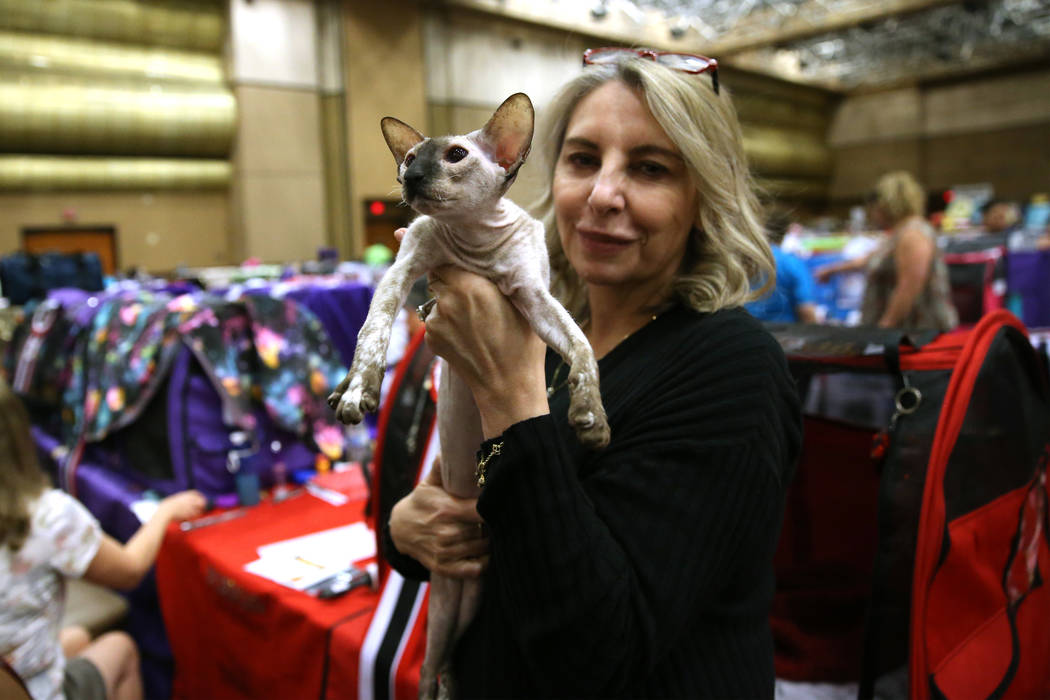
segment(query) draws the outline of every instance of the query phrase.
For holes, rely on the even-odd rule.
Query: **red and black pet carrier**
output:
[[[778,678],[796,682],[857,683],[860,697],[872,697],[879,679],[906,677],[909,698],[1050,698],[1050,545],[1047,509],[1047,460],[1050,453],[1050,392],[1045,361],[1032,347],[1022,323],[1005,311],[994,311],[969,330],[926,337],[879,329],[802,326],[770,326],[785,350],[804,397],[805,441],[796,479],[789,493],[784,527],[776,561],[778,581],[772,614]]]

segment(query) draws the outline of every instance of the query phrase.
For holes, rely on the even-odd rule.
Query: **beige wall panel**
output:
[[[318,93],[311,91],[242,85],[234,89],[241,111],[235,160],[238,171],[251,175],[266,173],[270,174],[311,173],[319,172],[322,166]]]
[[[992,131],[930,138],[926,144],[926,185],[931,188],[945,188],[955,185],[987,182],[993,184],[997,196],[1024,201],[1034,192],[1050,191],[1050,119],[1045,123]]]
[[[326,245],[325,212],[323,196],[323,178],[320,172],[308,174],[244,174],[241,186],[241,215],[244,228],[244,247],[246,255],[256,257],[266,263],[280,263],[315,259],[319,247]]]
[[[228,242],[229,202],[226,192],[148,193],[56,193],[0,194],[0,251],[9,252],[21,247],[21,227],[61,225],[64,210],[75,211],[77,224],[115,225],[117,232],[118,256],[121,268],[139,266],[151,272],[168,272],[180,264],[199,266],[231,264]]]
[[[534,214],[538,213],[535,209],[549,188],[549,182],[543,171],[543,160],[538,157],[533,157],[521,168],[515,182],[508,192],[508,197],[516,203]]]
[[[521,22],[461,10],[429,11],[424,18],[425,64],[427,97],[432,100],[472,104],[498,104],[515,92],[526,92],[538,108],[544,105],[564,82],[580,73],[582,52],[588,45],[595,45],[578,35],[559,29],[532,26]]]
[[[737,93],[732,96],[740,122],[746,123],[783,126],[789,128],[810,130],[818,134],[823,138],[828,128],[831,111],[829,107],[809,104],[800,100],[756,94]]]
[[[315,5],[314,0],[230,0],[231,29],[231,59],[232,79],[238,83],[252,82],[271,85],[296,86],[312,89],[318,84]]]
[[[352,255],[360,255],[364,238],[364,203],[365,198],[398,196],[394,161],[383,139],[379,124],[383,116],[394,116],[420,129],[425,129],[427,124],[423,66],[422,13],[417,3],[406,1],[396,5],[396,21],[392,20],[392,7],[386,3],[376,3],[369,0],[349,0],[345,6],[345,46],[352,233]]]
[[[821,135],[811,132],[775,126],[757,126],[744,124],[742,127],[744,146],[750,166],[757,173],[769,176],[791,176],[826,177],[830,172],[832,160],[830,152]]]
[[[854,199],[860,198],[871,189],[878,177],[887,172],[900,169],[907,170],[915,174],[920,174],[921,152],[919,142],[913,139],[901,141],[889,141],[842,147],[833,152],[832,180],[829,190],[829,197],[832,201]]]
[[[719,75],[720,83],[730,88],[734,101],[740,96],[760,96],[773,100],[792,103],[803,109],[814,109],[826,115],[842,99],[838,94],[822,89],[799,85],[758,73],[737,70],[730,66],[720,67]]]
[[[917,137],[922,131],[921,108],[922,95],[916,87],[858,96],[846,99],[835,110],[828,135],[828,142],[833,147],[884,140]]]
[[[344,118],[345,96],[341,94],[322,95],[320,100],[321,114],[322,153],[326,209],[327,241],[345,255],[349,250],[350,233],[349,228],[350,223],[349,178],[347,163],[346,123]]]
[[[243,85],[235,89],[242,112],[234,155],[235,176],[232,194],[235,217],[232,251],[235,260],[257,257],[267,262],[286,262],[314,258],[326,235],[319,107],[319,96],[315,91]]]
[[[895,168],[912,171],[929,191],[961,184],[990,183],[1000,197],[1026,198],[1031,192],[1045,190],[1050,182],[1050,70],[1042,69],[948,85],[881,92],[846,99],[836,113],[829,137],[835,162],[831,193],[832,200],[844,201],[861,197],[880,175]]]
[[[973,131],[983,131],[1050,122],[1050,70],[969,82],[963,84],[930,89],[925,95],[925,133],[932,136]]]

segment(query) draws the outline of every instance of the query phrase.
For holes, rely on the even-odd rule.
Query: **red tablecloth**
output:
[[[258,546],[363,520],[363,500],[335,507],[306,494],[275,505],[264,501],[243,517],[187,532],[170,527],[156,565],[158,592],[175,662],[173,697],[191,699],[357,697],[357,655],[379,596],[364,586],[332,600],[320,600],[242,570],[245,564],[258,558]]]

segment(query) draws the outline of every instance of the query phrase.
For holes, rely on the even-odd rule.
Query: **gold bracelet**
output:
[[[485,486],[486,476],[486,471],[488,463],[493,457],[499,455],[504,442],[500,441],[492,444],[490,452],[488,455],[478,460],[477,466],[475,472],[476,483],[479,488]]]

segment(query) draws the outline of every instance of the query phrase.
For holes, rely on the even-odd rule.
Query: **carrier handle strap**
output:
[[[921,391],[917,388],[912,386],[903,372],[900,363],[900,345],[908,340],[906,336],[902,336],[897,343],[889,343],[884,348],[884,358],[887,368],[896,380],[897,390],[894,397],[895,409],[889,428],[891,434],[895,429],[897,421],[902,416],[910,415],[921,405],[922,399]]]
[[[861,673],[858,685],[858,700],[872,700],[874,696],[874,686],[880,664],[879,655],[879,638],[880,612],[885,595],[883,588],[886,564],[885,554],[880,547],[877,551],[873,569],[873,585],[866,615]],[[888,454],[889,445],[900,418],[914,412],[922,402],[921,392],[910,384],[907,377],[902,371],[900,361],[900,345],[909,342],[909,337],[902,335],[897,342],[885,344],[883,356],[888,372],[894,377],[896,388],[894,399],[895,411],[890,420],[889,426],[879,436],[883,442],[882,458]],[[885,499],[885,487],[880,484],[880,513]]]
[[[900,344],[907,341],[906,336],[901,336],[897,342],[893,343],[888,343],[884,346],[883,357],[888,370],[893,375],[896,380],[898,391],[906,386],[906,381],[901,370],[900,359]]]

